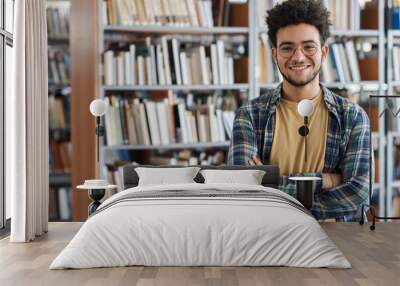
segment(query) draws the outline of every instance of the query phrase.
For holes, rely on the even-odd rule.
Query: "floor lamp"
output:
[[[91,102],[90,107],[90,111],[92,115],[96,117],[96,126],[97,146],[97,160],[99,163],[99,145],[100,137],[105,135],[105,129],[103,125],[101,125],[101,118],[107,111],[107,106],[105,102],[100,99],[96,99]]]

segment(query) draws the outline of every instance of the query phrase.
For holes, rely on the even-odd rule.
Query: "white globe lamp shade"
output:
[[[90,111],[94,116],[99,117],[104,115],[107,111],[107,106],[105,102],[103,100],[99,99],[94,99],[90,104]]]
[[[300,101],[297,108],[300,115],[304,117],[309,116],[313,113],[314,109],[314,107],[312,101],[307,99],[305,99]]]

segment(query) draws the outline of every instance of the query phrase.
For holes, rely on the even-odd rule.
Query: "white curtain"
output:
[[[47,74],[47,38],[46,15],[46,0],[16,0],[15,4],[14,29],[14,43],[13,54],[14,58],[13,85],[13,91],[10,98],[6,98],[6,187],[11,189],[11,233],[10,242],[28,242],[48,231],[48,175],[49,171],[48,162],[48,107]]]

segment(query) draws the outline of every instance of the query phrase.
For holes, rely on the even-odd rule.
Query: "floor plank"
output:
[[[323,227],[330,237],[344,253],[352,265],[353,269],[316,269],[277,267],[127,267],[78,270],[65,270],[49,271],[48,267],[57,254],[62,250],[81,227],[82,223],[50,223],[48,233],[31,243],[10,243],[8,238],[0,240],[0,285],[4,286],[13,285],[64,285],[68,286],[77,285],[125,285],[148,286],[179,286],[183,285],[206,286],[226,285],[231,286],[300,285],[360,285],[364,286],[377,285],[392,286],[399,285],[398,278],[400,271],[400,223],[379,223],[375,231],[370,231],[367,225],[361,226],[355,223],[321,223]]]

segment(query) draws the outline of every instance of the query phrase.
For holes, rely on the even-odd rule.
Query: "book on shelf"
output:
[[[165,145],[179,143],[193,143],[224,142],[230,139],[232,132],[234,113],[236,108],[235,97],[231,96],[217,97],[216,99],[212,96],[201,96],[196,103],[188,105],[186,100],[168,92],[168,96],[160,100],[156,101],[149,99],[130,98],[125,96],[110,95],[105,98],[108,107],[108,111],[105,116],[105,125],[107,142],[107,146],[127,144],[133,145],[137,144],[142,145]],[[187,97],[194,97],[190,93]]]
[[[49,191],[49,217],[49,221],[55,221],[59,220],[58,205],[58,197],[57,193],[55,189],[50,188]]]
[[[230,15],[238,5],[234,5],[228,0],[109,0],[103,2],[102,8],[103,25],[121,25],[125,26],[142,25],[170,26],[185,27],[204,27],[227,26],[231,24],[233,16]]]
[[[71,192],[71,188],[66,187],[62,187],[55,190],[55,188],[49,191],[57,194],[57,201],[55,202],[57,206],[57,220],[64,221],[71,221],[72,219],[71,197],[72,196]]]
[[[361,77],[359,63],[359,57],[353,40],[348,40],[344,42],[334,42],[329,45],[329,50],[328,57],[322,65],[322,78],[325,83],[329,83],[338,82],[342,83],[357,82],[361,82]]]
[[[364,7],[366,1],[354,0],[341,1],[333,0],[324,0],[326,6],[331,14],[330,13],[333,29],[336,30],[353,30],[355,31],[361,29],[361,15],[362,15],[361,11]]]
[[[66,187],[52,188],[52,186],[49,190],[49,221],[71,221],[72,217],[71,206],[71,188]]]
[[[107,196],[110,196],[114,194],[123,190],[123,167],[130,164],[137,165],[138,165],[138,163],[129,159],[127,160],[126,158],[124,159],[113,160],[112,163],[107,163],[102,167],[108,183],[117,185],[117,189],[109,190]]]
[[[47,5],[46,14],[47,23],[48,39],[68,39],[69,31],[69,14],[70,6],[69,1],[47,1]]]
[[[400,180],[400,136],[398,135],[397,135],[393,137],[393,141],[388,143],[391,144],[392,144],[393,148],[392,149],[393,153],[391,154],[393,157],[392,176],[393,180],[398,181]]]
[[[400,81],[400,47],[396,45],[392,47],[392,58],[393,80],[396,81]]]
[[[268,37],[266,33],[261,33],[259,37],[258,46],[258,64],[256,77],[258,78],[258,83],[269,83],[280,82],[283,80],[282,76],[277,67],[274,60],[273,60],[271,48],[270,44],[268,40]]]
[[[205,85],[234,84],[236,81],[242,83],[248,79],[235,75],[235,71],[247,65],[247,61],[241,60],[227,45],[223,40],[218,40],[214,43],[208,46],[197,44],[180,43],[178,38],[164,36],[159,38],[145,38],[146,45],[129,44],[126,49],[117,51],[110,49],[104,52],[103,60],[104,62],[104,85],[109,86],[160,85]]]
[[[49,47],[48,52],[48,76],[49,84],[59,85],[62,84],[66,85],[70,83],[70,73],[71,65],[70,56],[68,51],[64,49],[52,47]]]
[[[49,130],[64,129],[70,129],[70,104],[69,95],[61,95],[53,93],[50,93],[48,97],[49,121]]]
[[[332,28],[335,30],[358,30],[361,28],[361,24],[362,10],[365,8],[366,0],[323,0],[324,4],[330,13],[332,24]],[[267,26],[265,25],[267,13],[265,12],[271,8],[278,3],[283,2],[282,0],[259,0],[258,3],[258,22],[260,27]]]
[[[69,173],[71,170],[71,154],[72,152],[71,143],[67,141],[61,142],[63,141],[50,140],[49,149],[49,168],[51,173],[58,174]]]
[[[374,183],[379,183],[380,181],[380,174],[379,169],[381,169],[377,166],[379,166],[379,142],[378,138],[372,138],[372,142],[371,142],[373,150],[374,162],[375,167],[374,170]]]
[[[384,0],[362,0],[364,1],[360,1],[361,9],[361,29],[367,29],[378,30],[380,29],[379,18],[380,10],[379,6],[382,1],[384,7],[386,5]],[[386,19],[386,9],[387,8],[383,7],[384,11],[384,16]]]
[[[71,188],[67,188],[63,187],[57,190],[58,194],[58,200],[59,212],[60,220],[64,221],[68,221],[71,220],[72,216],[71,211]]]
[[[392,6],[389,11],[390,19],[389,25],[390,29],[400,29],[400,1],[398,0],[392,0]]]

